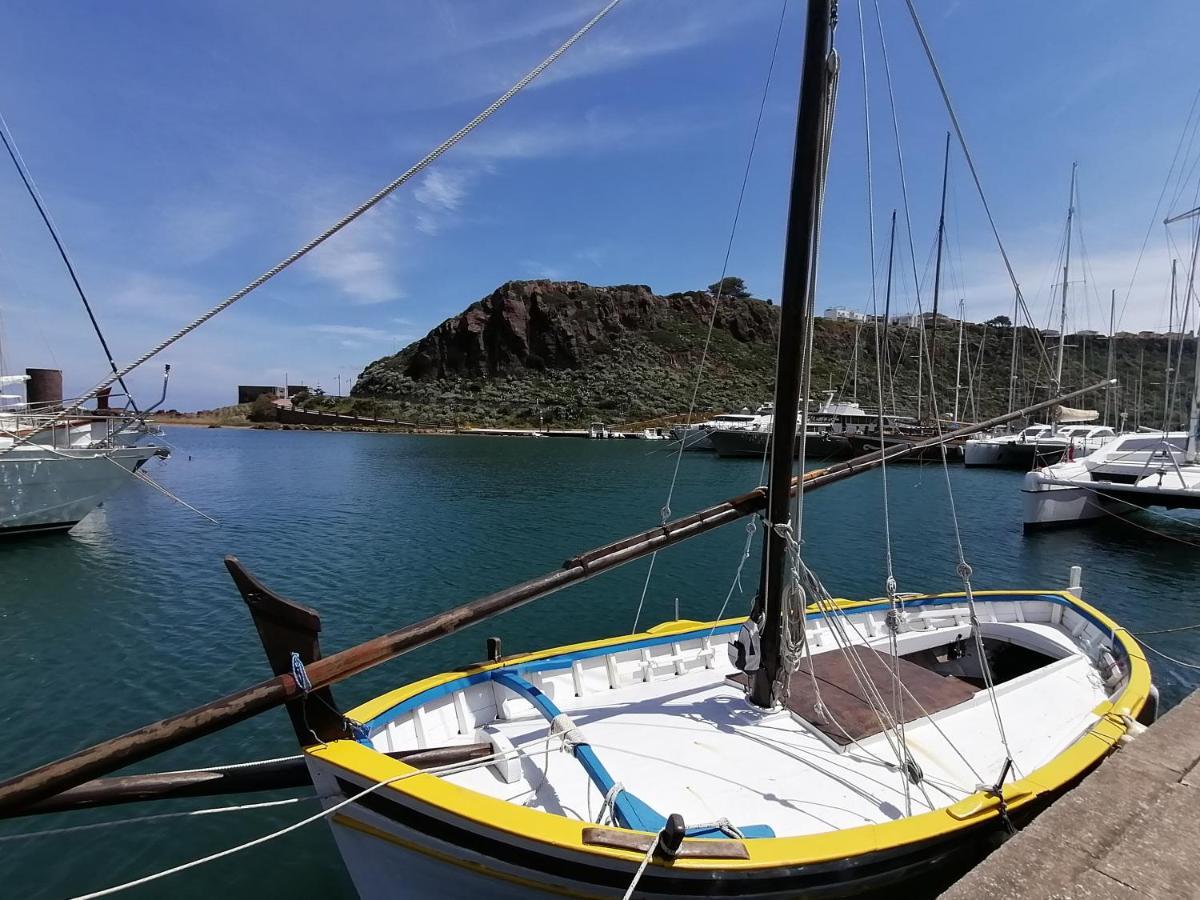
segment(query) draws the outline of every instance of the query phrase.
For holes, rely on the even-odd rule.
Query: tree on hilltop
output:
[[[997,315],[990,319],[984,324],[998,328],[1008,328],[1012,327],[1012,323],[1009,317],[1005,315]]]
[[[748,299],[752,296],[743,279],[735,276],[727,276],[709,285],[707,289],[710,294],[724,298],[735,299]]]

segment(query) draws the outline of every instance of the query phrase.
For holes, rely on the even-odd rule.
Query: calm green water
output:
[[[556,567],[573,554],[657,522],[674,461],[663,445],[642,442],[421,437],[174,428],[166,434],[177,453],[152,475],[222,523],[217,528],[135,483],[69,535],[0,544],[0,681],[3,699],[0,773],[11,774],[261,679],[269,674],[247,614],[221,563],[225,554],[236,554],[270,585],[322,612],[327,652]],[[1137,521],[1171,535],[1172,541],[1122,523],[1027,537],[1020,530],[1018,473],[954,470],[951,476],[975,587],[1063,587],[1070,564],[1083,565],[1085,596],[1134,631],[1200,622],[1199,561],[1196,527],[1144,516]],[[267,811],[175,819],[0,843],[0,894],[15,897],[64,897],[118,883],[252,838],[316,811],[305,803]],[[485,636],[499,634],[508,653],[619,633],[630,629],[648,564],[641,561],[366,673],[334,691],[344,708],[400,683],[482,655]],[[326,827],[322,822],[273,843],[129,894],[181,897],[354,896]],[[869,474],[814,493],[807,499],[806,557],[836,596],[878,596],[883,586],[879,475]],[[896,466],[890,472],[896,568],[902,590],[957,590],[945,480],[937,467]],[[642,620],[646,625],[674,617],[707,618],[716,615],[732,580],[746,535],[737,524],[659,556]],[[285,713],[275,711],[159,759],[143,770],[224,763],[296,752]],[[750,488],[758,481],[758,463],[687,454],[672,506],[678,515]],[[0,823],[0,836],[221,803],[204,800]],[[1200,682],[1197,673],[1155,661],[1157,681],[1171,704]],[[1200,630],[1151,638],[1156,647],[1186,660],[1200,660]]]

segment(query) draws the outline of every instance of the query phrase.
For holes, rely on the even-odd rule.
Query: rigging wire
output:
[[[871,298],[876,354],[876,376],[879,399],[877,425],[879,433],[882,505],[884,533],[885,589],[891,609],[893,623],[898,622],[901,611],[897,598],[897,582],[895,578],[886,456],[885,450],[883,400],[883,360],[881,350],[881,327],[878,311],[874,193],[870,120],[869,85],[865,28],[862,0],[856,0],[858,33],[863,89],[863,109],[867,212],[870,267]],[[892,657],[892,708],[896,710],[897,736],[905,758],[910,756],[905,733],[902,696],[899,689],[898,654],[895,628],[889,628]],[[907,815],[912,815],[912,803],[908,777],[904,770],[905,762],[902,758],[900,776],[903,784]]]
[[[1033,325],[1033,318],[1025,301],[1008,254],[996,224],[977,169],[954,108],[946,85],[915,7],[913,0],[904,0],[938,86],[943,101],[967,163],[987,218],[1021,308],[1028,321]],[[1039,336],[1035,342],[1042,355],[1046,355],[1046,349]],[[878,12],[878,0],[874,1]],[[882,23],[880,28],[882,40]]]
[[[1195,115],[1200,98],[1200,88],[1193,97],[1183,130],[1180,135],[1170,166],[1166,175],[1135,262],[1131,276],[1122,303],[1120,314],[1117,318],[1118,323],[1123,322],[1128,303],[1152,232],[1158,223],[1163,200],[1178,162],[1185,139],[1190,131],[1194,140],[1197,126],[1200,126],[1200,119],[1196,119]],[[1189,155],[1192,143],[1189,141]]]
[[[48,212],[30,171],[18,149],[10,128],[4,116],[0,112],[0,139],[50,235],[64,264],[114,374],[118,373],[118,367],[105,337],[63,242]],[[116,379],[125,393],[135,413],[138,408],[122,376],[118,375]]]
[[[671,503],[676,485],[688,433],[690,429],[718,312],[723,298],[726,278],[764,115],[788,6],[788,0],[782,0],[774,40],[758,109],[726,246],[716,295],[710,316],[687,415],[684,422],[684,440],[680,441],[665,503],[660,512],[662,524],[667,522],[671,512]],[[631,633],[636,633],[652,577],[657,555],[656,550],[651,556]]]
[[[622,0],[610,0],[607,4],[562,44],[466,124],[447,138],[411,167],[333,224],[256,278],[116,372],[101,381],[83,396],[80,402],[86,402],[162,351],[276,276],[383,201],[397,189],[429,166],[490,117],[563,55],[614,9]],[[13,448],[0,450],[1,456]]]

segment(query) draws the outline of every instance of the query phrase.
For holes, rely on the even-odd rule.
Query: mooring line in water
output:
[[[256,810],[287,805],[321,799],[317,796],[292,798],[241,805],[205,808],[197,810],[179,811],[106,821],[0,836],[0,843],[54,836],[126,825],[137,824],[168,819]]]
[[[200,516],[214,525],[221,526],[219,521],[196,508],[179,497],[145,473],[140,470],[133,470],[127,469],[110,456],[104,456],[108,461],[134,478],[158,491],[170,499]]]
[[[1131,632],[1126,632],[1135,637],[1139,645],[1172,663],[1193,670],[1200,670],[1200,665],[1186,662],[1170,656],[1163,652],[1153,647]]]
[[[75,896],[70,900],[92,900],[146,884],[237,853],[271,841],[325,818],[383,787],[420,775],[451,775],[488,765],[509,756],[523,754],[529,745],[540,743],[542,739],[507,749],[481,758],[434,768],[413,770],[375,783],[335,804],[299,821],[257,838],[134,880],[90,893]],[[178,815],[200,814],[203,810],[191,813],[161,814],[163,818]],[[287,801],[274,801],[254,806],[279,805]],[[328,797],[292,798],[297,801],[309,799],[328,799]],[[240,809],[239,807],[217,808],[222,811]],[[22,836],[13,836],[6,839],[15,839]],[[94,826],[77,826],[77,828],[86,828]],[[98,825],[115,823],[94,823]]]

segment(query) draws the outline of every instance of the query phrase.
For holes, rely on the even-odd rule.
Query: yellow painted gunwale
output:
[[[974,826],[997,815],[998,800],[980,792],[953,805],[900,820],[814,835],[745,840],[749,860],[676,860],[672,867],[699,870],[745,870],[811,864],[858,856],[946,836]],[[1112,619],[1067,591],[979,591],[975,598],[999,596],[1059,597],[1111,630],[1130,660],[1130,674],[1121,695],[1093,710],[1101,718],[1092,728],[1052,760],[1004,788],[1009,810],[1016,811],[1046,793],[1063,788],[1088,770],[1110,752],[1129,728],[1121,714],[1136,717],[1149,697],[1151,686],[1149,665],[1137,642]],[[380,789],[398,792],[462,819],[466,827],[476,826],[545,844],[549,850],[640,862],[641,854],[583,844],[583,830],[591,824],[509,803],[422,773]],[[664,623],[643,633],[566,645],[423,679],[367,701],[347,714],[356,721],[368,721],[418,693],[467,675],[564,654],[625,643],[648,637],[739,623],[744,616],[708,623],[685,621]],[[307,754],[374,784],[418,770],[352,740],[308,747]],[[881,602],[877,599],[836,602],[847,611]],[[962,593],[928,594],[915,599],[965,597]]]

